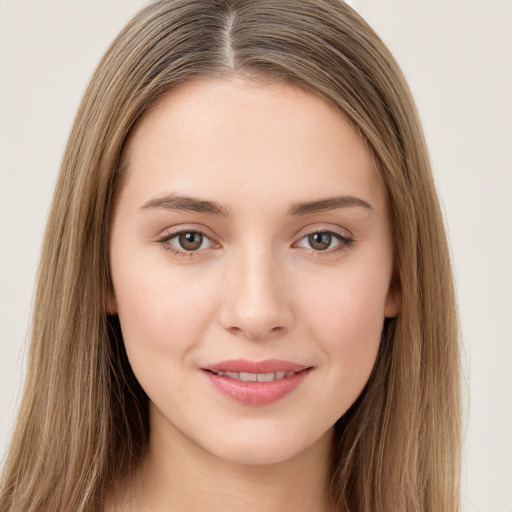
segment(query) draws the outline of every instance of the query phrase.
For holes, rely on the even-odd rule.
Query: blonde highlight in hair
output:
[[[162,96],[191,78],[240,76],[259,81],[284,81],[320,96],[342,112],[363,137],[373,155],[388,197],[394,238],[395,286],[399,287],[403,302],[399,316],[386,321],[375,369],[361,396],[336,425],[332,459],[332,491],[341,512],[451,512],[459,509],[460,423],[458,329],[449,253],[421,125],[407,85],[395,61],[373,30],[346,4],[336,0],[165,0],[152,3],[138,13],[111,45],[92,78],[79,109],[66,148],[46,230],[39,271],[27,376],[17,424],[3,474],[0,492],[0,510],[7,512],[77,511],[88,512],[100,510],[106,488],[136,467],[144,456],[149,436],[147,397],[134,376],[127,359],[117,318],[108,314],[111,291],[108,258],[109,220],[122,175],[122,152],[129,133],[141,115]]]

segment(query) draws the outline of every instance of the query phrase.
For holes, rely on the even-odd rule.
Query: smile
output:
[[[258,406],[271,404],[283,398],[299,387],[314,368],[292,362],[279,360],[252,361],[244,360],[231,360],[202,368],[202,372],[216,391],[229,398],[245,405]]]
[[[245,382],[271,382],[275,380],[279,380],[287,377],[291,377],[297,373],[293,371],[285,372],[287,371],[282,371],[267,373],[234,372],[226,371],[224,372],[220,371],[218,372],[213,372],[217,375],[224,376]]]

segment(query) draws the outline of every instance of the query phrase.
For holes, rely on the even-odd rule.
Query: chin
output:
[[[297,447],[293,450],[285,450],[281,449],[277,451],[272,448],[257,446],[259,447],[244,446],[232,448],[223,453],[219,453],[218,456],[228,462],[236,464],[251,466],[262,466],[282,463],[292,459],[297,455]]]
[[[319,434],[320,438],[313,435],[310,439],[300,435],[295,436],[286,431],[280,435],[258,435],[251,436],[246,433],[239,438],[234,436],[225,436],[221,442],[215,442],[209,451],[212,455],[231,463],[251,466],[280,464],[308,454],[313,447],[318,448],[318,444],[324,444],[326,448],[326,453],[330,453],[330,445],[333,430],[331,427],[327,432]]]

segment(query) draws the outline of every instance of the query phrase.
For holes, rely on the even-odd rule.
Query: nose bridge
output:
[[[234,333],[243,334],[250,339],[259,339],[288,329],[293,318],[292,312],[287,299],[285,274],[279,257],[269,244],[262,245],[255,243],[248,243],[234,251],[229,261],[226,279],[225,299],[222,307],[221,320],[223,327]]]

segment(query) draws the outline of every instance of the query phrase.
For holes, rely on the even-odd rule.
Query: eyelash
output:
[[[320,229],[314,230],[302,236],[294,245],[310,236],[317,234],[326,234],[331,235],[333,239],[338,241],[338,245],[333,249],[317,250],[309,248],[310,253],[319,257],[327,257],[338,253],[349,248],[354,243],[354,239],[350,237],[331,230]],[[191,258],[199,255],[200,249],[194,250],[176,249],[174,245],[170,243],[171,240],[185,233],[192,234],[198,234],[210,241],[211,245],[216,245],[207,234],[202,231],[195,229],[184,229],[166,235],[156,241],[167,251],[176,256],[183,258]]]

